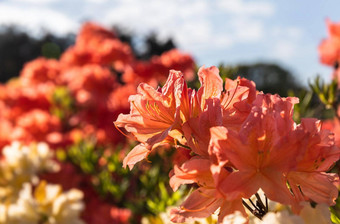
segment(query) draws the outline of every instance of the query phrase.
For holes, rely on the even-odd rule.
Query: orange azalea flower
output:
[[[219,75],[219,70],[213,66],[206,69],[204,66],[199,69],[198,74],[201,85],[200,89],[196,92],[192,91],[190,95],[190,105],[188,105],[187,114],[190,116],[184,124],[182,128],[186,139],[189,146],[196,154],[203,156],[208,156],[207,150],[210,137],[209,128],[218,125],[222,125],[222,119],[221,108],[219,99],[223,90],[223,81]]]
[[[182,72],[186,80],[192,80],[194,77],[194,62],[191,56],[187,54],[181,52],[176,49],[172,49],[174,50],[167,51],[161,54],[160,56],[156,55],[151,58],[150,61],[134,60],[129,66],[125,67],[122,79],[125,83],[133,83],[137,84],[143,82],[147,83],[152,86],[157,86],[158,83],[164,82],[167,76],[169,70],[177,70]]]
[[[215,186],[219,181],[229,175],[229,172],[225,169],[221,171],[220,180],[214,178],[211,169],[212,165],[209,160],[198,157],[194,157],[181,165],[181,167],[175,165],[170,182],[171,187],[175,190],[182,184],[198,183],[199,188],[192,192],[188,198],[182,204],[179,209],[173,209],[171,212],[171,221],[176,222],[185,222],[195,218],[204,218],[209,216],[215,212],[220,207],[219,220],[218,218],[219,223],[222,223],[224,217],[237,211],[239,211],[245,215],[246,215],[242,204],[242,199],[238,198],[233,200],[228,200],[218,192]]]
[[[241,197],[248,198],[255,193],[261,188],[270,199],[286,204],[290,204],[291,200],[289,190],[286,185],[286,179],[283,174],[291,169],[295,164],[295,159],[298,154],[298,139],[293,138],[294,123],[292,119],[292,112],[293,104],[297,102],[297,98],[281,98],[276,95],[269,95],[259,94],[256,99],[251,113],[247,119],[243,124],[239,132],[233,130],[229,130],[224,127],[215,127],[211,128],[211,142],[210,151],[211,155],[217,158],[215,163],[220,166],[221,171],[225,167],[229,167],[237,171],[230,174],[219,184],[218,188],[228,197],[235,199]]]
[[[53,143],[56,143],[52,137],[57,137],[61,141],[60,137],[61,125],[60,121],[57,117],[50,114],[46,111],[38,109],[35,109],[23,114],[17,119],[14,127],[11,134],[11,140],[19,140],[24,142],[39,141],[44,141],[50,143],[50,140],[53,140]],[[54,133],[54,136],[50,135]]]
[[[94,64],[86,65],[81,67],[77,67],[71,68],[66,71],[61,75],[61,79],[68,88],[74,97],[78,105],[86,108],[96,107],[96,109],[106,107],[106,101],[108,100],[108,96],[114,88],[118,86],[114,72],[113,74],[110,70],[101,66]]]
[[[255,99],[257,94],[254,82],[246,79],[238,77],[236,80],[226,79],[225,82],[225,89],[226,91],[223,96],[221,101],[221,105],[223,114],[223,126],[235,129],[239,129],[244,121],[248,116],[251,110],[252,104]]]
[[[23,86],[32,87],[32,85],[35,85],[47,83],[51,82],[56,84],[60,84],[59,76],[60,72],[60,65],[58,61],[54,59],[48,59],[40,57],[30,62],[26,63],[20,75],[21,82]]]
[[[78,66],[84,65],[88,63],[94,63],[102,65],[112,65],[120,67],[124,67],[127,64],[132,62],[133,58],[132,51],[129,45],[122,42],[117,38],[115,34],[99,26],[92,23],[86,23],[82,28],[77,38],[76,44],[68,49],[62,56],[60,62],[65,66],[80,65]]]
[[[210,149],[211,157],[221,170],[227,166],[235,170],[220,182],[218,188],[226,196],[233,199],[240,197],[248,198],[261,188],[269,199],[285,204],[292,204],[295,212],[299,212],[299,203],[306,200],[333,205],[338,193],[336,186],[339,182],[339,177],[335,174],[324,173],[339,159],[340,151],[334,144],[334,136],[328,131],[321,131],[319,122],[314,119],[304,119],[301,124],[297,126],[292,119],[293,104],[297,102],[297,98],[281,98],[276,95],[267,95],[259,94],[255,102],[251,113],[243,125],[239,132],[221,127],[211,127],[211,144]]]
[[[234,81],[226,78],[225,91],[223,93],[223,82],[219,75],[219,71],[215,66],[208,68],[201,67],[198,73],[202,87],[198,90],[197,95],[194,91],[191,95],[190,104],[191,109],[190,114],[190,118],[183,126],[183,130],[189,146],[195,153],[202,156],[209,157],[208,151],[208,147],[210,139],[210,133],[209,128],[222,125],[229,128],[237,128],[241,126],[242,122],[246,119],[250,112],[252,103],[256,96],[256,91],[254,83],[243,78],[239,78]]]
[[[340,159],[340,149],[334,145],[334,135],[327,130],[321,130],[321,123],[315,119],[303,119],[297,129],[297,130],[301,132],[299,138],[302,142],[299,148],[301,153],[297,158],[297,164],[295,169],[287,174],[287,178],[292,191],[298,200],[311,200],[317,203],[324,203],[330,205],[335,205],[335,200],[338,196],[338,190],[336,186],[339,185],[339,176],[333,173],[326,173],[334,163]]]
[[[131,107],[130,115],[120,115],[116,122],[117,127],[124,127],[127,131],[132,133],[142,144],[129,154],[125,161],[132,161],[131,165],[147,156],[156,143],[169,142],[169,135],[177,140],[177,141],[190,147],[195,154],[209,158],[208,148],[210,137],[209,129],[214,126],[221,126],[224,122],[226,126],[240,126],[250,112],[252,102],[255,98],[256,94],[254,83],[247,80],[239,78],[235,81],[227,80],[226,87],[230,88],[222,95],[223,87],[223,82],[216,67],[213,66],[208,68],[201,67],[198,72],[199,79],[201,83],[201,87],[197,92],[187,88],[181,73],[181,77],[173,71],[170,75],[166,85],[161,91],[157,91],[145,83],[139,86],[139,94],[130,97]],[[225,116],[229,116],[234,119],[222,119],[222,112]],[[163,94],[164,89],[168,89],[166,94]],[[173,104],[166,103],[171,101]],[[222,106],[220,101],[222,98]],[[167,86],[174,86],[170,88]]]
[[[207,68],[206,69],[204,66],[199,69],[198,74],[201,85],[201,87],[198,91],[197,93],[198,99],[199,104],[200,102],[200,108],[202,112],[205,108],[206,100],[209,99],[216,98],[220,98],[221,94],[223,90],[223,81],[220,76],[219,73],[219,69],[214,66]]]
[[[144,158],[149,154],[151,150],[159,144],[169,141],[168,136],[170,136],[182,142],[182,136],[179,131],[181,117],[185,119],[185,115],[180,113],[180,109],[182,98],[187,98],[187,87],[181,72],[175,71],[172,70],[168,79],[163,88],[156,90],[147,84],[140,84],[137,91],[138,93],[129,97],[129,101],[131,104],[131,109],[130,114],[126,115],[120,114],[115,123],[116,126],[120,127],[124,127],[127,131],[132,133],[141,144],[134,148],[128,155],[124,161],[124,168],[127,164],[131,169],[135,163]]]
[[[321,63],[332,66],[334,66],[336,62],[339,62],[340,56],[340,23],[332,23],[331,21],[327,20],[328,31],[329,33],[329,38],[322,41],[320,45],[319,46],[319,51]]]
[[[322,129],[325,130],[330,130],[333,134],[334,132],[335,141],[335,145],[338,147],[340,147],[340,121],[336,118],[335,118],[331,120],[324,120],[322,124]],[[340,114],[340,108],[338,108],[337,113],[339,116]]]
[[[210,99],[206,101],[206,110],[199,113],[198,117],[191,117],[187,122],[183,124],[182,130],[187,141],[187,144],[195,154],[206,157],[209,157],[208,150],[209,143],[210,139],[210,134],[209,129],[214,126],[222,125],[222,120],[221,107],[219,99]]]

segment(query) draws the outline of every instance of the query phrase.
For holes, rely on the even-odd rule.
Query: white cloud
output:
[[[258,20],[254,20],[250,18],[237,18],[239,19],[234,19],[230,22],[230,26],[231,26],[233,30],[232,30],[234,37],[234,41],[237,42],[243,43],[248,42],[254,42],[258,41],[262,39],[264,35],[264,26],[262,22]]]
[[[227,12],[235,15],[239,15],[254,16],[252,15],[259,16],[269,16],[274,14],[275,9],[272,3],[261,1],[251,1],[247,2],[243,0],[218,0],[217,3],[218,7]]]
[[[21,3],[36,4],[46,4],[58,1],[59,0],[13,0],[11,1]]]
[[[294,56],[295,53],[297,53],[297,47],[295,43],[285,40],[279,40],[281,41],[277,41],[274,47],[273,51],[274,55],[273,56],[282,60],[286,60],[289,59]]]
[[[97,4],[101,4],[106,2],[109,0],[87,0],[88,2]]]
[[[265,36],[264,21],[264,17],[269,17],[274,13],[275,9],[272,4],[265,2],[247,2],[240,0],[231,0],[222,1],[218,0],[212,1],[177,0],[167,1],[152,0],[146,1],[127,0],[115,2],[114,6],[106,11],[103,19],[108,24],[117,24],[143,34],[154,31],[164,38],[169,37],[174,37],[175,41],[181,48],[196,54],[204,50],[213,50],[210,48],[226,49],[238,43],[253,42],[259,41]]]
[[[277,37],[281,37],[288,38],[295,40],[300,40],[302,38],[303,34],[303,30],[297,27],[286,27],[282,28],[283,27],[279,28],[274,28],[272,31],[273,36],[277,38]]]
[[[12,25],[14,24],[22,28],[31,32],[35,35],[37,35],[42,31],[47,30],[55,33],[58,35],[64,35],[70,32],[74,32],[80,25],[64,14],[48,8],[46,7],[32,6],[26,7],[28,6],[23,7],[8,5],[0,3],[0,25]]]
[[[304,34],[302,29],[295,27],[282,27],[280,28],[275,28],[272,30],[270,38],[273,40],[273,52],[272,50],[273,55],[272,56],[281,60],[286,61],[291,59],[295,57],[299,57],[299,54],[304,51],[303,46],[303,38]]]
[[[275,9],[274,5],[271,3],[263,1],[255,1],[233,0],[217,0],[216,4],[221,12],[225,15],[222,16],[229,18],[224,25],[230,33],[235,44],[240,43],[253,43],[262,40],[265,36],[266,28],[265,30],[264,19],[273,16]]]
[[[265,31],[263,17],[271,16],[275,10],[272,4],[261,1],[257,1],[247,2],[243,0],[215,0],[211,1],[205,0],[200,1],[194,0],[174,0],[170,1],[150,0],[146,1],[132,0],[74,0],[73,4],[70,3],[66,4],[66,0],[11,0],[14,1],[26,2],[28,4],[0,4],[0,23],[14,23],[36,31],[40,26],[60,34],[64,34],[78,29],[80,23],[80,19],[93,20],[102,24],[110,26],[113,24],[126,28],[141,36],[154,30],[163,40],[172,36],[180,48],[198,54],[202,51],[216,48],[220,50],[229,48],[237,44],[248,42],[255,42],[261,40],[264,36]],[[32,3],[49,3],[54,1],[58,3],[50,5],[46,4],[38,5]],[[52,7],[59,5],[56,9]],[[61,4],[65,1],[65,5]]]
[[[215,34],[213,28],[211,19],[209,17],[212,11],[210,4],[206,1],[184,1],[182,0],[166,1],[151,0],[147,2],[135,1],[129,1],[116,3],[115,6],[106,12],[106,16],[104,20],[109,24],[114,23],[132,30],[139,33],[144,34],[154,31],[162,38],[166,38],[173,37],[180,46],[186,50],[193,50],[198,47],[200,49],[209,43],[209,42],[214,40]],[[218,41],[223,45],[224,41]]]

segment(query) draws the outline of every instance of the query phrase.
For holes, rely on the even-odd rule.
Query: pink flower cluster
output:
[[[334,205],[338,194],[339,177],[335,174],[326,173],[335,162],[339,160],[340,149],[334,145],[334,135],[326,130],[321,130],[320,121],[310,118],[302,119],[301,124],[296,124],[292,118],[294,104],[298,103],[298,99],[294,97],[283,98],[277,95],[266,94],[256,91],[254,82],[241,78],[234,80],[226,79],[224,86],[217,67],[201,67],[198,72],[201,87],[197,90],[188,88],[181,71],[171,70],[166,84],[161,88],[156,89],[145,83],[138,85],[137,94],[129,96],[130,114],[120,114],[115,124],[129,132],[140,142],[124,159],[124,166],[129,166],[131,170],[135,164],[144,159],[159,146],[169,143],[174,144],[179,151],[187,150],[189,155],[178,160],[170,174],[170,186],[176,191],[181,184],[194,184],[198,186],[178,209],[172,210],[172,222],[184,222],[193,218],[207,217],[219,209],[219,223],[223,222],[224,217],[238,210],[246,216],[242,202],[242,198],[249,198],[261,188],[269,199],[283,204],[290,205],[295,213],[299,213],[301,207],[300,203],[306,201]]]

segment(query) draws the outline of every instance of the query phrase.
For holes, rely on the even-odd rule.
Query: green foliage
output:
[[[302,118],[307,117],[311,117],[314,115],[315,111],[311,106],[313,97],[313,93],[312,91],[308,91],[304,89],[301,89],[296,95],[293,90],[288,91],[288,96],[293,97],[295,96],[299,98],[299,103],[295,105],[294,109],[293,118],[295,122],[300,123],[301,119]]]
[[[183,189],[179,189],[178,191],[171,193],[169,193],[169,192],[165,186],[165,182],[160,182],[158,185],[158,195],[154,195],[154,197],[149,199],[147,199],[147,204],[148,208],[152,213],[156,215],[160,213],[165,211],[167,207],[173,205],[183,197],[184,197],[184,191]]]
[[[51,105],[52,103],[51,109],[51,113],[61,119],[62,121],[65,120],[73,113],[74,109],[74,100],[70,92],[66,86],[58,86],[54,91],[51,98]]]
[[[227,66],[226,66],[222,64],[221,63],[218,67],[218,70],[219,68],[221,78],[224,80],[227,78],[231,78],[235,77],[235,75],[237,72],[237,67]]]
[[[337,98],[336,100],[337,86],[337,81],[334,80],[329,84],[324,83],[323,80],[321,80],[320,76],[317,76],[314,81],[314,83],[311,83],[309,84],[312,90],[316,93],[320,100],[326,107],[326,109],[329,109],[334,108]]]
[[[168,174],[172,166],[171,159],[174,149],[161,150],[161,154],[155,153],[149,156],[148,161],[141,162],[134,167],[131,171],[122,167],[122,147],[106,148],[96,145],[96,141],[85,140],[73,145],[66,151],[61,150],[57,150],[57,158],[63,161],[68,161],[73,163],[81,172],[91,176],[91,183],[101,197],[105,198],[105,201],[120,207],[128,208],[133,212],[134,216],[155,216],[165,211],[168,206],[175,205],[184,195],[185,187],[175,192],[169,187],[169,178]],[[131,149],[134,145],[130,145]]]
[[[78,144],[71,146],[67,152],[69,158],[73,164],[77,164],[85,174],[95,174],[96,172],[96,165],[98,162],[100,154],[95,150],[95,146],[92,142],[88,141],[88,142],[83,141]]]
[[[331,216],[331,221],[336,224],[340,224],[340,202],[339,197],[336,201],[336,205],[331,207],[330,206]]]
[[[46,58],[50,58],[57,59],[59,58],[61,54],[61,50],[60,46],[59,46],[55,43],[51,42],[47,42],[43,44],[41,48],[41,54]]]

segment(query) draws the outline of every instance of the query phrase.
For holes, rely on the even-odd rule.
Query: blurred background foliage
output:
[[[90,179],[93,186],[101,199],[107,203],[115,205],[122,208],[128,208],[133,212],[134,216],[130,223],[139,223],[140,218],[147,216],[153,217],[166,210],[169,206],[173,206],[185,196],[188,192],[188,188],[182,187],[174,193],[168,184],[169,180],[168,174],[172,168],[172,164],[168,159],[173,157],[175,152],[174,148],[169,148],[160,152],[153,153],[148,157],[148,161],[143,161],[138,164],[131,170],[122,167],[122,147],[118,146],[113,150],[98,146],[95,141],[88,140],[82,140],[65,150],[63,149],[57,150],[57,159],[65,163],[70,162],[77,167],[79,173],[87,175]],[[133,148],[135,143],[131,143],[128,148]]]

